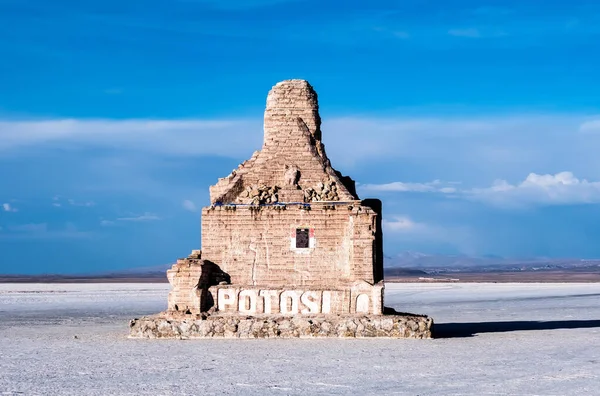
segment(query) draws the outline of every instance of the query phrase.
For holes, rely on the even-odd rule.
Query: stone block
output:
[[[176,317],[161,314],[130,320],[130,338],[158,339],[163,338],[190,339],[213,338],[236,338],[240,339],[257,338],[373,338],[377,337],[427,339],[432,338],[433,320],[427,316],[413,315],[320,315],[304,317],[293,317],[272,315],[258,316],[218,316],[196,317],[191,315]]]
[[[166,274],[173,288],[169,294],[167,311],[159,315],[132,321],[130,336],[152,338],[201,338],[214,337],[237,338],[303,337],[391,337],[429,338],[433,321],[425,316],[405,315],[384,315],[383,255],[381,223],[381,202],[377,200],[359,200],[354,181],[333,168],[323,146],[317,94],[311,85],[303,80],[286,80],[275,85],[268,94],[264,118],[264,139],[262,148],[210,188],[211,206],[202,209],[202,250],[194,250],[187,258],[179,259]]]

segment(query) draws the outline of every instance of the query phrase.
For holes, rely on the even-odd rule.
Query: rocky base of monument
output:
[[[341,338],[371,338],[375,337],[424,339],[432,338],[433,320],[426,316],[407,314],[373,315],[369,316],[357,315],[278,316],[256,316],[222,315],[211,316],[197,315],[173,315],[163,313],[130,321],[130,338],[183,339],[218,338],[324,338],[328,337]]]

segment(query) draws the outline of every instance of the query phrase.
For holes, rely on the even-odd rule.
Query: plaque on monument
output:
[[[230,174],[210,188],[211,205],[202,209],[202,250],[194,250],[189,257],[177,261],[166,274],[173,288],[169,294],[167,311],[158,315],[132,320],[130,334],[134,337],[172,337],[189,338],[212,337],[362,337],[371,336],[427,338],[431,336],[432,319],[421,315],[384,314],[383,299],[384,292],[381,217],[381,202],[375,199],[361,200],[357,195],[354,181],[333,168],[322,144],[317,95],[310,84],[303,80],[286,80],[275,85],[269,93],[264,118],[264,140],[262,148]]]

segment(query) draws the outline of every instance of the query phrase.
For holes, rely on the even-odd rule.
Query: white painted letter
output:
[[[313,291],[308,291],[301,295],[301,301],[305,306],[307,308],[302,309],[301,314],[315,314],[319,313],[319,305],[317,301],[319,297],[317,292]]]
[[[326,314],[330,313],[331,309],[331,292],[329,291],[323,291],[322,296],[322,307],[321,312],[325,314]]]
[[[235,309],[236,304],[235,303],[236,297],[236,293],[234,289],[218,289],[218,296],[217,300],[218,300],[217,306],[219,311],[225,311],[227,307],[232,307]]]
[[[299,313],[299,293],[293,290],[289,290],[281,293],[280,300],[280,310],[281,314],[288,315],[294,315]],[[288,310],[288,299],[291,299],[291,305]]]
[[[264,300],[264,313],[267,314],[271,314],[272,312],[272,297],[276,297],[277,295],[277,291],[271,290],[260,290],[259,294]]]
[[[239,294],[239,302],[238,309],[240,313],[247,314],[255,314],[257,310],[257,291],[250,289],[248,290],[242,290]]]
[[[370,299],[368,295],[366,294],[359,294],[356,300],[356,312],[359,313],[368,313],[369,311]]]

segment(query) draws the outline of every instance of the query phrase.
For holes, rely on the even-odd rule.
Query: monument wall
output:
[[[431,319],[417,316],[384,316],[383,298],[384,294],[381,207],[380,200],[359,200],[354,181],[332,167],[322,142],[317,94],[309,83],[303,80],[286,80],[275,85],[268,94],[264,120],[264,139],[262,149],[209,189],[211,205],[202,209],[201,250],[193,251],[189,257],[180,260],[166,273],[172,288],[164,315],[132,322],[131,333],[137,336],[169,337],[184,333],[188,337],[227,336],[233,334],[240,337],[351,336],[430,337]]]
[[[375,242],[377,227],[377,214],[370,208],[361,206],[359,202],[345,204],[279,205],[264,207],[238,206],[219,206],[202,209],[202,258],[216,263],[238,284],[294,287],[299,286],[319,286],[349,284],[358,279],[374,284],[382,279],[374,277],[380,275],[374,268],[377,252]],[[308,230],[308,244],[302,246],[296,237],[304,230]]]

